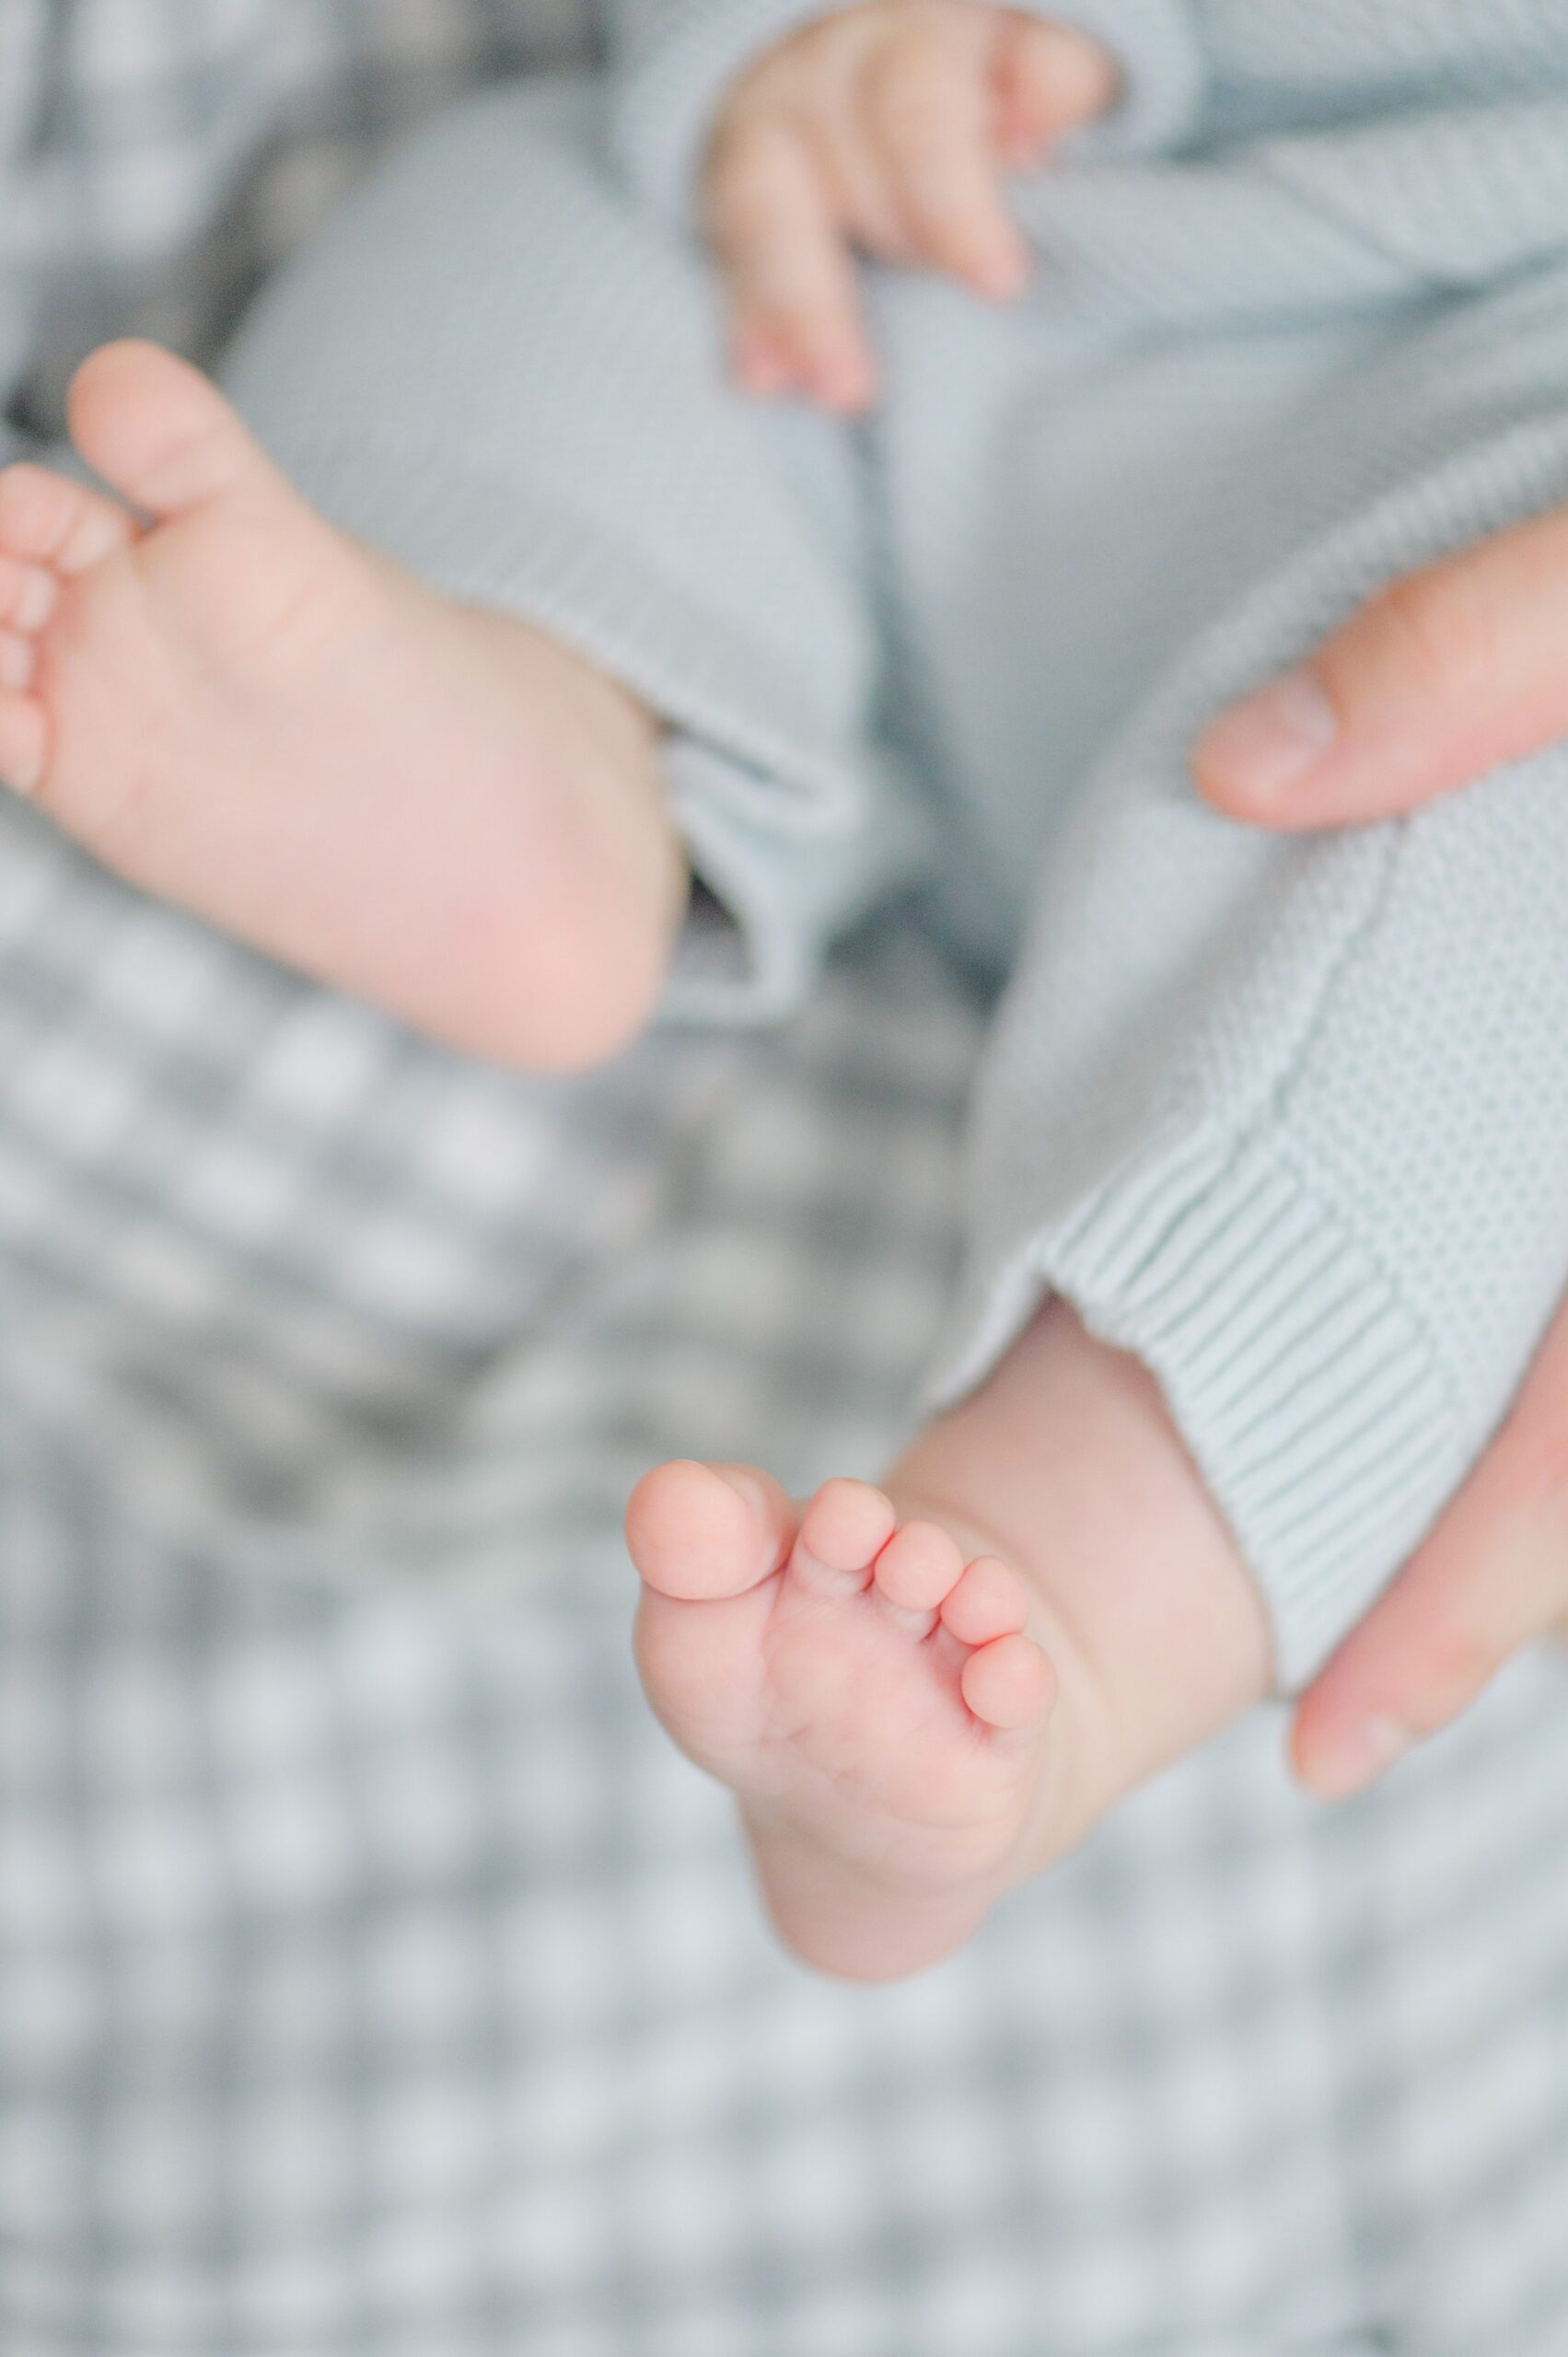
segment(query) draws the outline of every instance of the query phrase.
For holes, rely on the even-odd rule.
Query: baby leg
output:
[[[638,220],[594,161],[591,99],[574,87],[503,93],[450,117],[383,172],[259,307],[226,374],[250,424],[192,370],[143,345],[97,354],[76,380],[71,421],[80,452],[117,498],[29,467],[0,484],[0,772],[122,876],[467,1051],[540,1068],[580,1065],[611,1053],[642,1028],[663,993],[687,895],[689,843],[707,883],[798,985],[816,941],[862,893],[876,865],[861,793],[866,631],[856,599],[779,479],[763,434],[722,384],[703,273],[674,241]]]
[[[120,500],[31,465],[0,475],[0,772],[68,832],[137,886],[180,903],[289,963],[365,996],[459,1048],[537,1067],[575,1066],[611,1053],[645,1024],[660,986],[684,891],[683,862],[655,771],[656,723],[633,697],[570,650],[524,622],[447,599],[324,522],[291,488],[216,389],[172,354],[129,343],[103,350],[78,373],[71,408],[76,447]]]
[[[1562,1199],[1540,1176],[1568,1167],[1568,972],[1561,942],[1568,854],[1562,753],[1522,763],[1407,826],[1310,845],[1220,825],[1183,785],[1184,753],[1203,719],[1248,679],[1283,664],[1362,592],[1375,563],[1393,573],[1524,511],[1564,458],[1560,285],[1510,294],[1390,347],[1279,450],[1280,528],[1297,532],[1275,575],[1194,645],[1092,780],[1075,846],[1045,880],[1046,908],[1004,1005],[978,1097],[968,1271],[940,1382],[949,1406],[889,1477],[888,1497],[1017,1568],[1059,1691],[1025,1779],[989,1784],[975,1809],[989,1845],[963,1896],[971,1923],[1007,1882],[1054,1855],[1129,1785],[1266,1691],[1304,1678],[1391,1574],[1491,1433],[1563,1283]],[[771,1892],[782,1853],[791,1868],[774,1912],[802,1952],[842,1970],[899,1969],[899,1916],[886,1872],[900,1845],[842,1832],[844,1792],[864,1793],[885,1666],[859,1681],[859,1716],[817,1708],[812,1678],[784,1687],[791,1564],[765,1550],[735,1553],[737,1587],[775,1583],[759,1633],[761,1758],[718,1762],[663,1653],[646,1658],[653,1695],[692,1749],[738,1787]],[[659,1476],[633,1504],[632,1550],[669,1628],[682,1517],[697,1538],[698,1503]],[[877,1802],[902,1826],[902,1778],[927,1772],[926,1809],[960,1787],[936,1747],[906,1728]],[[798,1777],[780,1822],[778,1759],[808,1750],[832,1783],[831,1810]],[[1540,412],[1527,439],[1515,424],[1526,367],[1540,369]],[[905,1963],[940,1953],[943,1938],[912,1916]],[[1485,435],[1484,383],[1505,351],[1495,439]],[[1338,486],[1345,520],[1324,528],[1320,511]],[[869,1615],[870,1566],[847,1610]],[[1407,442],[1377,423],[1423,419]]]
[[[963,1944],[1001,1893],[1069,1850],[1124,1791],[1223,1725],[1266,1689],[1269,1653],[1261,1607],[1235,1546],[1143,1368],[1092,1339],[1061,1304],[1039,1317],[983,1387],[921,1435],[880,1489],[830,1481],[801,1513],[766,1476],[749,1469],[667,1465],[640,1483],[628,1513],[629,1543],[643,1581],[638,1659],[653,1705],[683,1749],[738,1793],[768,1905],[782,1935],[806,1960],[852,1979],[881,1979],[917,1969]]]

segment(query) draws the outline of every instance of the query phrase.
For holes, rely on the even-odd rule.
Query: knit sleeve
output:
[[[977,1379],[1049,1288],[1073,1300],[1093,1329],[1147,1363],[1265,1594],[1282,1686],[1302,1682],[1365,1610],[1457,1487],[1499,1420],[1568,1275],[1568,756],[1557,750],[1416,821],[1324,847],[1217,845],[1196,810],[1109,829],[1081,871],[1086,923],[1121,902],[1115,931],[1133,971],[1086,987],[1085,935],[1074,924],[1023,983],[993,1068],[981,1131],[992,1224],[941,1388],[949,1397]],[[1161,913],[1167,892],[1191,884],[1199,863],[1211,863],[1208,950],[1190,933],[1179,948],[1212,960],[1210,991],[1196,987]],[[1167,930],[1167,958],[1141,963],[1129,937],[1135,920]],[[1104,1061],[1085,1062],[1087,1028],[1111,1035]],[[1026,1168],[1038,1178],[1028,1207],[1016,1183]]]
[[[725,91],[752,60],[807,24],[837,11],[821,0],[621,0],[612,19],[610,142],[618,163],[638,195],[668,219],[689,221],[703,149]],[[1076,26],[1103,42],[1118,60],[1123,79],[1120,102],[1103,122],[1077,137],[1074,146],[1106,157],[1152,154],[1179,144],[1195,122],[1205,78],[1189,0],[1025,0],[1031,11],[1058,23]]]
[[[782,415],[732,396],[720,366],[711,285],[698,256],[631,203],[603,168],[600,92],[585,83],[540,83],[491,90],[438,120],[371,180],[256,303],[225,360],[222,380],[294,482],[331,518],[452,598],[528,621],[620,680],[665,723],[661,756],[672,812],[703,887],[679,947],[667,1011],[700,1022],[770,1022],[799,1004],[832,938],[924,867],[927,826],[916,795],[876,726],[880,659],[865,589],[862,483],[852,446],[837,424],[803,410]]]
[[[1406,479],[1311,543],[1196,646],[1092,781],[1073,847],[1054,863],[981,1079],[973,1143],[970,1269],[935,1394],[953,1399],[983,1376],[1050,1289],[1073,1300],[1093,1329],[1147,1363],[1263,1591],[1283,1687],[1306,1680],[1391,1577],[1488,1443],[1568,1282],[1568,748],[1554,746],[1404,821],[1316,839],[1284,838],[1225,822],[1197,801],[1185,772],[1192,736],[1214,709],[1302,653],[1377,583],[1568,492],[1568,430],[1561,412],[1561,285],[1546,284],[1455,322],[1363,387],[1362,400],[1423,424]],[[1520,383],[1537,374],[1547,406],[1521,421]]]

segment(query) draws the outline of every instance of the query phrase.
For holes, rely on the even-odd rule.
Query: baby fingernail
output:
[[[1322,1798],[1333,1800],[1350,1796],[1376,1782],[1408,1747],[1411,1739],[1409,1730],[1392,1718],[1376,1715],[1359,1724],[1343,1729],[1316,1754],[1306,1772],[1312,1790]]]
[[[1333,705],[1310,670],[1296,669],[1273,681],[1218,716],[1200,737],[1196,757],[1207,781],[1245,798],[1266,800],[1295,784],[1327,754],[1339,731]]]

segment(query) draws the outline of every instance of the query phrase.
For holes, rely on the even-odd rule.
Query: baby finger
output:
[[[747,389],[763,394],[796,387],[831,410],[852,412],[865,407],[874,393],[874,372],[861,319],[853,261],[812,153],[784,126],[759,122],[721,145],[709,170],[706,192],[708,230],[724,266],[730,296],[738,372]]]
[[[923,30],[912,30],[880,54],[866,75],[864,95],[867,135],[881,161],[914,256],[959,278],[981,293],[1000,300],[1019,292],[1028,274],[1028,256],[1020,234],[1005,210],[992,144],[992,95],[978,52],[971,71],[956,72],[952,46]]]
[[[1000,13],[993,71],[994,103],[993,138],[1007,163],[1015,168],[1038,163],[1054,137],[1098,119],[1116,99],[1119,78],[1114,62],[1099,45],[1079,31],[1012,11]]]

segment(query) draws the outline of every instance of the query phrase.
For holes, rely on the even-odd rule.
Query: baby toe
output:
[[[0,623],[24,634],[39,632],[50,619],[59,599],[58,583],[52,574],[28,562],[0,553]]]
[[[1028,1592],[1019,1573],[994,1557],[980,1557],[970,1563],[940,1606],[943,1623],[955,1637],[970,1645],[981,1645],[1022,1630],[1028,1618]]]
[[[140,507],[159,517],[167,517],[247,484],[272,484],[272,468],[232,405],[205,376],[173,353],[134,338],[100,347],[81,365],[72,381],[68,402],[73,440],[97,473]]]
[[[934,1523],[915,1521],[897,1531],[877,1559],[875,1577],[877,1591],[888,1602],[908,1613],[933,1614],[964,1573],[962,1553],[950,1535]]]
[[[829,1480],[818,1491],[806,1510],[792,1559],[792,1570],[804,1585],[826,1594],[842,1594],[864,1588],[870,1581],[873,1566],[891,1535],[897,1520],[893,1507],[883,1493],[865,1482],[841,1479]]]
[[[0,687],[16,692],[24,691],[30,686],[35,666],[35,650],[30,640],[9,630],[0,629]]]
[[[777,1570],[796,1527],[795,1509],[778,1483],[754,1468],[714,1466],[679,1459],[655,1469],[638,1483],[627,1506],[626,1531],[629,1551],[643,1581],[662,1594],[679,1600],[701,1601],[741,1594]]]
[[[959,1678],[964,1701],[976,1718],[999,1730],[1019,1730],[1043,1724],[1054,1700],[1055,1681],[1051,1664],[1040,1647],[1022,1632],[1011,1632],[981,1646],[966,1661]]]

